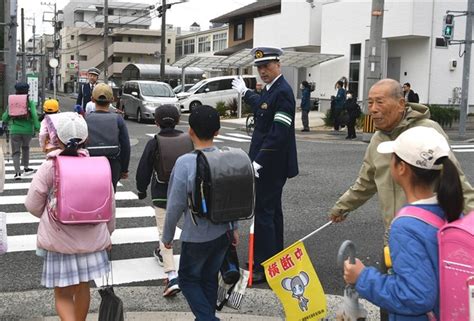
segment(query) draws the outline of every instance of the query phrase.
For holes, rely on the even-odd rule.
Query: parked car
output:
[[[125,117],[123,118],[128,119],[129,117],[136,118],[138,123],[144,120],[154,120],[154,112],[156,108],[164,104],[172,104],[180,111],[180,105],[177,98],[170,85],[164,82],[150,81],[135,80],[125,82],[123,86],[122,94],[120,98],[120,105]]]
[[[198,106],[203,105],[209,105],[215,107],[218,101],[223,101],[227,103],[233,99],[238,97],[237,91],[232,89],[232,80],[238,76],[223,76],[221,77],[217,77],[205,79],[197,83],[186,92],[177,94],[182,111],[189,111]],[[246,84],[249,89],[255,89],[256,83],[256,77],[251,75],[242,75],[243,78]]]
[[[182,86],[181,84],[173,88],[173,92],[174,90],[175,94],[177,94],[181,92],[182,92]],[[184,87],[184,92],[188,91],[188,89],[189,89],[195,84],[185,84]]]

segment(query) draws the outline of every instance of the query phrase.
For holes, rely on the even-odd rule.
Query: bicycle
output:
[[[253,131],[255,127],[255,119],[254,114],[251,113],[250,115],[249,113],[246,119],[246,131],[249,136],[252,136]]]

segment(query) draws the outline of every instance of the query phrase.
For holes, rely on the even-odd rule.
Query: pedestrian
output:
[[[295,177],[298,173],[298,168],[295,135],[295,114],[296,102],[291,88],[281,73],[280,57],[283,52],[280,48],[264,47],[253,48],[251,52],[260,77],[266,84],[261,96],[247,89],[244,82],[240,77],[233,80],[232,87],[242,94],[246,103],[252,107],[256,121],[249,152],[249,156],[253,163],[256,178],[255,183],[256,192],[254,241],[255,247],[255,264],[253,276],[253,283],[265,282],[265,276],[261,263],[284,249],[283,215],[281,200],[283,188],[288,178]]]
[[[301,101],[302,121],[303,127],[302,132],[308,132],[310,131],[309,126],[309,122],[308,115],[311,109],[310,98],[311,87],[307,81],[302,81],[300,88],[302,91]]]
[[[54,99],[46,99],[43,105],[43,109],[44,115],[42,122],[41,120],[39,135],[39,143],[44,153],[48,153],[55,149],[57,149],[60,147],[58,142],[57,137],[55,126],[57,118],[56,114],[60,112],[58,100]]]
[[[111,240],[110,235],[115,229],[115,218],[113,213],[112,218],[108,223],[88,224],[62,224],[49,213],[51,205],[50,198],[53,193],[55,174],[53,158],[59,155],[67,155],[73,157],[88,157],[88,152],[83,147],[84,142],[87,138],[87,126],[82,116],[72,112],[58,113],[59,118],[57,130],[61,148],[48,154],[47,160],[41,164],[31,183],[25,202],[25,206],[30,213],[40,219],[37,234],[37,254],[43,257],[44,261],[41,284],[48,288],[54,288],[54,293],[56,310],[61,320],[86,320],[90,301],[90,281],[104,276],[110,272],[109,263],[106,250],[111,248]]]
[[[354,97],[354,93],[352,90],[348,90],[346,96],[346,101],[345,101],[343,109],[347,112],[348,116],[347,129],[347,134],[346,139],[355,139],[356,137],[355,126],[358,118],[361,114],[361,109],[357,101],[356,97]]]
[[[357,178],[353,185],[340,197],[330,211],[330,217],[333,222],[340,222],[347,218],[345,214],[358,208],[371,198],[376,193],[378,197],[380,210],[385,228],[384,240],[386,244],[389,228],[397,210],[406,204],[406,198],[401,189],[394,181],[390,175],[389,169],[390,165],[390,157],[376,153],[377,146],[382,142],[396,139],[402,133],[410,128],[417,126],[431,127],[447,138],[439,124],[430,119],[429,108],[421,104],[406,103],[400,83],[392,79],[382,79],[372,86],[368,95],[368,103],[369,113],[373,118],[375,127],[378,129],[374,134],[368,146]],[[474,207],[474,190],[467,180],[454,155],[451,151],[449,157],[457,167],[463,189],[465,212],[469,213]]]
[[[14,180],[21,180],[21,165],[23,165],[23,175],[30,175],[34,173],[33,169],[29,168],[30,144],[32,137],[40,130],[40,125],[36,109],[36,103],[28,98],[29,84],[20,82],[15,85],[16,94],[8,97],[18,98],[18,104],[25,104],[27,105],[22,107],[27,109],[27,115],[20,117],[10,115],[10,107],[3,113],[2,118],[3,122],[8,124],[9,129],[11,136],[12,157],[15,171]],[[20,165],[20,156],[21,158],[21,163]]]
[[[344,127],[345,125],[341,118],[341,115],[343,111],[344,103],[346,99],[346,92],[344,88],[344,84],[342,80],[340,80],[336,82],[335,88],[337,91],[336,95],[334,99],[334,115],[333,113],[334,129],[335,131],[339,131],[339,129]]]
[[[127,128],[123,119],[119,114],[109,111],[110,104],[113,100],[113,94],[112,89],[108,84],[101,83],[96,85],[92,94],[92,99],[96,106],[96,111],[86,115],[86,121],[88,126],[89,136],[86,146],[92,156],[105,156],[108,158],[112,172],[112,180],[115,192],[119,179],[128,179],[128,169],[131,151],[130,142]]]
[[[178,151],[190,152],[193,148],[192,142],[188,134],[174,128],[179,122],[180,114],[177,108],[173,105],[163,105],[155,109],[155,123],[160,129],[159,133],[147,143],[140,159],[136,174],[136,183],[139,199],[146,199],[148,186],[151,180],[151,194],[159,236],[162,235],[166,213],[167,195],[169,177],[165,178],[160,178],[160,166],[172,168],[173,164],[159,164],[168,161],[176,161],[176,159],[170,159],[172,155],[182,154]],[[167,274],[167,280],[163,296],[166,297],[171,297],[180,292],[178,276],[174,262],[173,253],[173,249],[167,249],[161,241],[152,253]],[[165,144],[164,139],[169,138],[169,143]],[[158,140],[163,141],[160,145]]]
[[[421,321],[428,320],[431,313],[439,317],[439,278],[437,228],[415,217],[402,216],[393,220],[390,230],[389,241],[390,256],[393,266],[390,274],[381,274],[376,267],[366,267],[358,258],[353,265],[347,260],[344,265],[344,278],[347,283],[354,284],[358,293],[364,298],[388,311],[391,320]],[[390,170],[393,180],[402,188],[408,203],[407,211],[414,207],[423,209],[448,222],[452,222],[458,219],[463,209],[463,199],[462,188],[457,169],[449,157],[450,149],[445,137],[432,128],[418,126],[406,130],[394,140],[380,143],[377,148],[378,153],[390,155]]]
[[[167,249],[171,249],[177,224],[184,212],[184,220],[180,239],[182,240],[179,268],[179,286],[197,320],[204,320],[208,321],[219,320],[215,315],[217,298],[218,282],[218,273],[230,243],[229,234],[233,236],[233,244],[237,245],[239,238],[236,223],[227,223],[215,224],[205,218],[193,217],[188,206],[188,195],[192,195],[196,176],[196,153],[187,153],[177,159],[171,175],[168,191],[165,225],[163,231],[162,241]],[[189,117],[189,134],[196,150],[211,151],[217,150],[213,142],[214,137],[218,134],[220,127],[219,115],[212,106],[203,105],[193,109]]]
[[[100,73],[100,69],[94,68],[89,68],[87,73],[88,75],[88,82],[83,84],[80,88],[76,102],[75,111],[81,114],[85,113],[87,103],[91,101],[93,89],[97,83]]]
[[[408,102],[419,103],[419,98],[418,94],[414,92],[411,88],[411,84],[407,82],[403,84],[403,90],[405,98],[406,101]]]

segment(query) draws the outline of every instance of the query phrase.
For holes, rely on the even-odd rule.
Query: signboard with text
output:
[[[38,75],[36,74],[27,74],[27,82],[29,86],[29,94],[30,100],[35,102],[38,103],[39,95],[39,82]]]

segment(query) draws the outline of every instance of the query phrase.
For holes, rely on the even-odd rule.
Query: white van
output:
[[[123,86],[122,94],[120,98],[120,106],[125,118],[132,117],[137,119],[137,122],[141,122],[144,120],[154,120],[154,113],[156,108],[165,104],[170,104],[175,106],[180,111],[180,105],[177,98],[170,85],[164,82],[150,81],[135,80],[125,82]]]
[[[237,99],[238,95],[237,91],[232,89],[232,80],[238,76],[223,76],[221,77],[217,77],[205,79],[197,83],[186,92],[177,94],[182,111],[189,111],[198,106],[203,105],[209,105],[213,107],[216,107],[217,102],[224,101],[226,104],[233,99]],[[243,78],[246,84],[249,89],[255,89],[256,83],[256,77],[251,75],[242,75]]]

